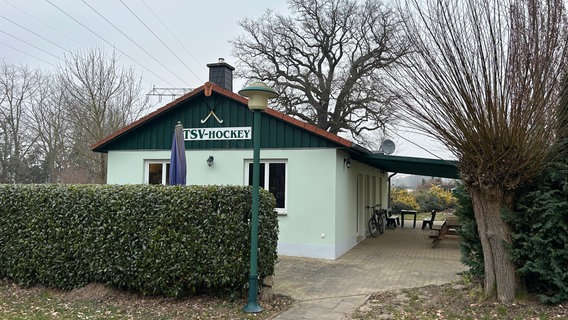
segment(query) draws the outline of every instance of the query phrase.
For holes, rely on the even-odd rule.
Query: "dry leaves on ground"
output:
[[[439,286],[432,285],[419,288],[392,290],[373,294],[353,315],[353,319],[395,319],[399,320],[414,319],[469,319],[473,320],[480,319],[517,319],[521,320],[532,319],[568,319],[568,305],[543,305],[534,297],[519,299],[514,304],[506,305],[481,299],[482,294],[478,286],[471,284],[446,284]]]
[[[112,289],[99,284],[90,284],[84,287],[68,292],[63,292],[42,287],[22,288],[15,284],[5,280],[0,280],[0,319],[59,319],[63,318],[84,319],[217,319],[268,319],[288,308],[294,301],[287,296],[276,295],[271,303],[259,302],[265,311],[255,315],[245,313],[241,310],[246,303],[245,298],[233,299],[227,297],[199,296],[180,299],[152,297],[145,297],[135,294]]]

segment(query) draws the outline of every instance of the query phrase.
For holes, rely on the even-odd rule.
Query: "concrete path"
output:
[[[274,292],[290,296],[298,301],[291,309],[279,315],[274,319],[283,320],[312,319],[349,319],[349,315],[366,301],[370,294],[379,291],[401,288],[419,287],[431,284],[440,284],[450,282],[459,278],[458,273],[468,269],[459,261],[460,253],[457,238],[444,240],[435,248],[431,248],[431,239],[428,238],[429,230],[407,228],[387,229],[384,234],[376,238],[367,238],[336,261],[280,256],[276,266]]]

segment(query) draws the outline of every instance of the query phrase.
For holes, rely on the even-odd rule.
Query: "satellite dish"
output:
[[[380,147],[383,153],[388,155],[392,154],[395,150],[395,145],[393,141],[387,139],[382,142],[381,147]]]

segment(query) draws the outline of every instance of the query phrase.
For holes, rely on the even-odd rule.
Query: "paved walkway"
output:
[[[349,319],[349,315],[366,301],[370,294],[379,291],[400,288],[420,287],[431,284],[440,284],[450,282],[458,278],[457,273],[467,269],[459,260],[460,252],[457,239],[445,239],[435,248],[430,248],[431,241],[428,237],[429,230],[421,230],[418,225],[416,229],[409,228],[388,230],[377,238],[367,238],[336,261],[291,257],[279,257],[275,272],[274,293],[291,296],[297,301],[294,307],[274,318],[280,320],[315,319]]]

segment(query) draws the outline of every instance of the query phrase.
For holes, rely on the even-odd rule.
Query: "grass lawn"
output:
[[[134,319],[138,320],[163,319],[268,319],[288,308],[294,302],[286,297],[276,295],[272,304],[260,303],[265,310],[257,315],[247,314],[242,311],[243,307],[246,303],[246,299],[239,299],[232,301],[227,298],[204,296],[186,298],[182,299],[142,297],[138,295],[110,289],[98,284],[91,284],[85,287],[68,292],[64,292],[43,287],[22,288],[6,280],[0,280],[0,319],[6,320],[25,319],[39,320],[58,319]]]
[[[231,300],[227,298],[204,296],[180,299],[164,298],[150,298],[110,289],[96,283],[70,292],[63,292],[42,287],[22,288],[6,280],[0,280],[0,319],[6,320],[25,319],[37,320],[66,319],[134,319],[138,320],[163,319],[270,319],[291,307],[294,301],[288,297],[276,295],[274,300],[271,304],[261,303],[265,311],[255,315],[243,313],[242,309],[246,302],[245,299]],[[469,283],[457,283],[378,292],[370,296],[367,301],[350,315],[351,319],[371,320],[375,319],[424,320],[444,319],[448,320],[531,319],[545,320],[568,319],[568,305],[542,305],[533,297],[522,297],[509,306],[482,299],[479,286]]]

